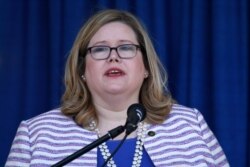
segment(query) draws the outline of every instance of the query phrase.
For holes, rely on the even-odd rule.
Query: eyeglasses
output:
[[[110,56],[111,51],[114,49],[117,53],[120,58],[125,59],[129,59],[135,57],[137,53],[137,49],[141,47],[139,45],[131,44],[124,44],[116,47],[102,46],[96,46],[90,47],[87,49],[90,53],[93,58],[97,60],[104,60],[109,58]]]

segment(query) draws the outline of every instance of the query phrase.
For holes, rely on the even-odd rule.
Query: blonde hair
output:
[[[169,114],[174,101],[166,87],[167,75],[158,57],[151,41],[146,31],[135,16],[128,12],[110,9],[99,12],[91,17],[81,29],[78,34],[72,48],[66,64],[65,75],[65,91],[62,97],[62,112],[67,115],[73,116],[78,124],[84,127],[88,126],[90,120],[97,120],[95,109],[93,105],[91,95],[86,84],[81,77],[84,73],[85,69],[85,57],[87,53],[87,49],[89,42],[96,32],[104,25],[108,23],[117,21],[122,22],[131,27],[135,33],[142,51],[144,64],[149,73],[149,77],[144,80],[140,91],[139,100],[141,104],[143,104],[147,111],[146,122],[153,124],[158,124],[163,122]]]

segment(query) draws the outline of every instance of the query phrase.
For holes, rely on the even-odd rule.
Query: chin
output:
[[[112,89],[108,89],[107,92],[111,94],[120,94],[124,92],[126,92],[126,90],[125,89],[113,88]]]

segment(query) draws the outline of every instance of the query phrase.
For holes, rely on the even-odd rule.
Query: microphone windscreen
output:
[[[127,119],[125,126],[126,132],[127,135],[134,131],[137,127],[137,124],[145,119],[146,115],[146,110],[143,105],[136,103],[137,104],[133,104],[128,108],[127,113],[128,116]]]
[[[140,122],[144,120],[146,116],[146,110],[142,104],[136,103],[131,105],[130,105],[127,111],[128,118],[140,119],[138,121]]]

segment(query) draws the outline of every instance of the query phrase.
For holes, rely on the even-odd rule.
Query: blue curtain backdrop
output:
[[[79,29],[89,16],[99,9],[112,8],[127,10],[137,15],[143,22],[147,28],[163,63],[169,74],[169,86],[173,95],[178,102],[185,105],[198,108],[204,115],[209,125],[216,135],[224,150],[231,165],[239,167],[250,166],[250,136],[249,77],[249,0],[243,0],[109,0],[0,0],[0,106],[1,115],[0,120],[0,167],[5,163],[11,144],[20,121],[47,111],[60,105],[60,97],[63,91],[63,75],[65,62],[73,41]]]

